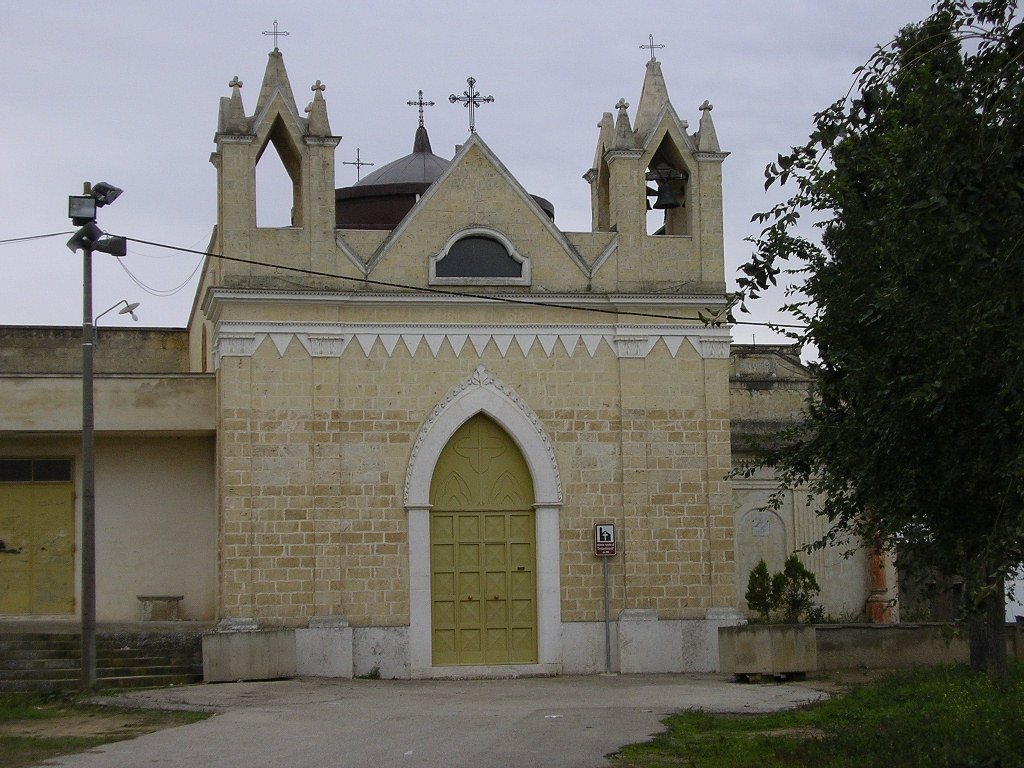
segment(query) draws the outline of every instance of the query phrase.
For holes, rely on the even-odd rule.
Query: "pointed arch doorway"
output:
[[[536,556],[532,482],[526,462],[511,437],[488,417],[478,413],[461,426],[449,440],[435,466],[430,489],[431,646],[433,666],[537,664]]]
[[[562,627],[561,623],[559,517],[562,504],[562,488],[553,448],[537,416],[511,387],[479,365],[474,373],[451,388],[426,419],[412,447],[405,487],[405,504],[408,516],[410,625],[409,630],[409,659],[412,678],[450,677],[454,673],[483,677],[506,677],[513,674],[556,674],[560,671]],[[479,416],[499,430],[500,440],[510,440],[525,465],[532,502],[536,662],[470,662],[467,656],[457,665],[435,662],[434,645],[434,605],[432,575],[431,493],[437,468],[458,430]],[[511,505],[500,514],[517,512]],[[508,496],[508,478],[502,484]],[[451,508],[449,512],[472,512]],[[512,536],[508,542],[522,543]],[[511,562],[513,570],[521,563]]]

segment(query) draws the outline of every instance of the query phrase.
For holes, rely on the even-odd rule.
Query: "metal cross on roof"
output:
[[[356,166],[357,170],[357,181],[361,180],[361,167],[366,166],[374,166],[374,163],[361,161],[359,148],[357,148],[356,155],[356,161],[343,161],[343,164]]]
[[[662,49],[666,46],[663,44],[655,44],[654,41],[653,35],[649,35],[649,45],[640,45],[639,48],[642,49],[650,49],[651,53],[651,61],[655,61],[655,49]]]
[[[406,105],[413,106],[418,106],[419,110],[419,126],[424,127],[424,112],[423,108],[426,106],[432,106],[436,103],[432,101],[424,101],[423,96],[423,90],[418,90],[418,99],[415,101],[409,100]]]
[[[274,23],[274,27],[273,31],[263,31],[261,35],[267,36],[269,35],[274,37],[274,51],[278,52],[278,37],[285,36],[289,36],[290,33],[286,31],[278,31],[278,22],[275,18]]]
[[[469,110],[469,130],[471,134],[475,133],[475,108],[485,103],[490,103],[494,101],[494,97],[489,95],[485,97],[481,96],[475,89],[476,78],[471,77],[467,78],[468,88],[461,97],[454,94],[450,94],[449,101],[452,103],[462,102]]]

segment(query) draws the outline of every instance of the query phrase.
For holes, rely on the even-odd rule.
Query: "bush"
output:
[[[786,560],[782,571],[770,576],[767,565],[763,559],[759,561],[749,575],[745,598],[751,610],[756,611],[764,622],[772,621],[775,614],[782,623],[813,623],[824,615],[823,609],[814,602],[821,590],[813,573],[805,567],[796,555],[792,554]]]

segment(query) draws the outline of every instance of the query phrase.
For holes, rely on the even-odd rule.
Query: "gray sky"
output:
[[[355,182],[355,151],[378,167],[411,151],[418,114],[406,104],[420,90],[437,105],[425,111],[434,153],[448,157],[467,134],[466,109],[448,103],[448,94],[463,92],[470,74],[495,102],[477,111],[477,131],[528,191],[554,202],[557,225],[567,231],[590,230],[589,189],[581,177],[592,164],[599,118],[623,96],[635,109],[649,54],[638,47],[653,33],[673,105],[694,131],[703,99],[710,99],[720,143],[731,155],[724,164],[727,275],[732,276],[749,251],[743,239],[756,231],[750,216],[772,204],[763,189],[763,166],[809,133],[812,115],[848,90],[854,69],[904,24],[927,16],[930,0],[584,1],[482,0],[272,3],[263,0],[161,3],[114,1],[90,2],[9,3],[2,21],[4,129],[0,158],[5,183],[0,191],[0,240],[70,230],[66,196],[81,193],[82,181],[107,181],[126,190],[121,199],[100,211],[99,225],[109,232],[196,249],[206,248],[215,219],[215,170],[209,163],[220,97],[229,95],[228,81],[238,75],[247,112],[253,109],[272,40],[261,33],[280,21],[280,45],[300,110],[311,99],[311,83],[323,80],[332,130],[343,138],[336,155],[337,187]],[[81,256],[66,250],[64,237],[0,246],[0,324],[81,324]],[[199,257],[133,244],[123,266],[104,254],[95,254],[94,307],[96,315],[122,298],[141,302],[139,326],[183,326],[193,301]],[[768,331],[737,327],[736,342],[770,341]],[[111,313],[100,324],[130,324],[129,318]],[[760,319],[779,301],[769,300],[757,310]],[[149,289],[164,295],[152,295],[134,282],[122,266]]]

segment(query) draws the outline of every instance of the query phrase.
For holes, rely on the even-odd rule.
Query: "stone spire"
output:
[[[636,143],[634,134],[630,125],[628,110],[629,104],[624,99],[620,99],[615,106],[618,111],[615,127],[615,132],[614,149],[632,149],[636,148]]]
[[[256,107],[256,114],[260,114],[271,102],[276,93],[280,93],[288,109],[298,116],[294,98],[286,70],[284,65],[282,53],[276,49],[268,55],[268,61]]]
[[[700,120],[697,138],[698,151],[705,152],[721,152],[716,132],[712,119],[711,114],[713,107],[706,99],[700,107],[702,114]]]
[[[636,134],[642,143],[650,132],[656,127],[655,123],[662,110],[669,102],[669,96],[659,61],[653,58],[646,64],[646,72],[641,94],[637,109],[635,124]]]
[[[241,134],[248,133],[249,128],[240,93],[243,84],[236,75],[229,84],[232,90],[230,98],[221,98],[221,111],[218,129],[218,133]]]
[[[599,168],[605,152],[614,146],[615,132],[614,123],[611,112],[604,112],[600,122],[596,125],[599,129],[599,134],[593,168]]]
[[[331,135],[325,100],[323,94],[327,87],[319,79],[311,88],[314,95],[313,101],[305,108],[308,116],[307,135],[312,136],[327,136]]]

